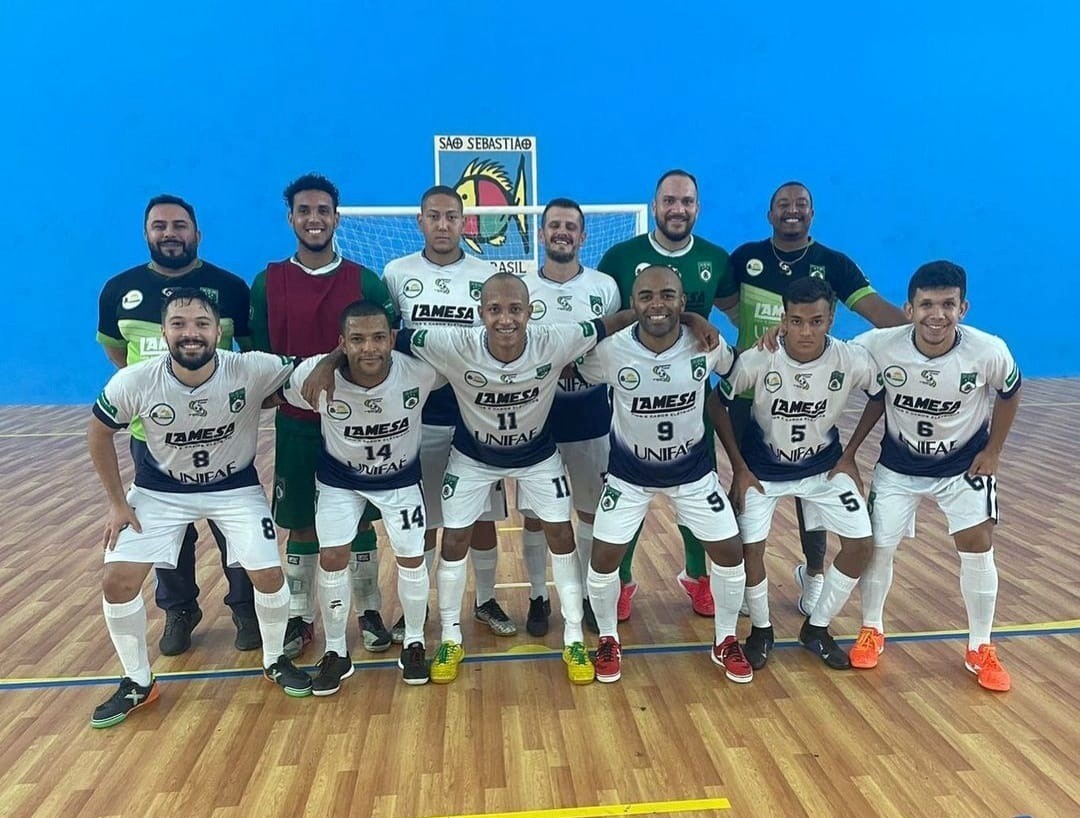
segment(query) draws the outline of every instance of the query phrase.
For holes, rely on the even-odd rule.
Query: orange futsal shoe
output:
[[[1009,674],[998,661],[996,654],[996,648],[990,644],[982,644],[977,651],[970,650],[966,651],[965,664],[966,669],[977,675],[978,684],[988,690],[1002,692],[1010,690],[1011,686],[1011,680]]]
[[[885,638],[884,634],[874,628],[865,626],[860,628],[858,636],[854,645],[849,652],[849,657],[853,668],[868,669],[876,667],[878,663],[878,656],[884,651]]]

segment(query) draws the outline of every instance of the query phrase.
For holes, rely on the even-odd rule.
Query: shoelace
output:
[[[499,621],[503,621],[509,618],[495,599],[490,599],[479,607],[480,611]]]
[[[874,631],[870,629],[861,629],[857,638],[855,648],[872,648],[876,651],[877,648]]]
[[[579,642],[574,642],[570,647],[570,659],[572,663],[581,665],[588,664],[588,659],[586,650],[584,644]]]
[[[615,642],[613,641],[602,641],[598,647],[597,654],[597,658],[599,661],[608,662],[614,660],[617,650]]]
[[[745,657],[742,647],[738,642],[733,640],[731,643],[721,649],[721,659],[731,658],[738,662],[745,664],[749,664]]]
[[[436,662],[442,664],[449,663],[451,652],[457,649],[457,645],[450,642],[445,642],[439,645],[436,658]]]
[[[979,664],[981,669],[996,670],[1003,669],[996,656],[996,648],[990,645],[979,657]]]
[[[406,648],[406,652],[404,662],[405,665],[414,664],[418,664],[422,661],[423,651],[423,647],[418,644],[413,644]]]

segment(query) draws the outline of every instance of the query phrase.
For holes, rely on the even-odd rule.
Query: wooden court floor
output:
[[[394,816],[402,818],[474,815],[584,816],[646,814],[780,818],[888,816],[892,818],[1074,818],[1079,815],[1080,669],[1080,503],[1075,486],[1080,380],[1031,380],[999,474],[1002,520],[995,538],[1000,581],[996,640],[1014,685],[1006,695],[982,691],[962,666],[964,613],[958,585],[958,562],[936,509],[922,508],[919,537],[901,547],[887,614],[888,647],[876,671],[833,672],[793,642],[800,623],[791,573],[798,552],[792,507],[781,507],[768,556],[774,625],[782,646],[750,685],[729,684],[708,659],[712,622],[695,616],[673,578],[682,565],[680,540],[667,507],[654,509],[634,567],[641,588],[621,635],[626,650],[622,682],[571,689],[558,656],[562,628],[557,615],[546,639],[496,637],[471,619],[464,624],[468,660],[451,686],[409,687],[400,682],[396,648],[381,656],[363,653],[354,621],[349,634],[359,671],[330,699],[289,700],[258,676],[260,653],[236,653],[216,551],[204,536],[198,567],[205,617],[186,656],[158,657],[162,618],[147,587],[152,662],[163,683],[160,701],[111,730],[90,729],[89,712],[112,693],[119,670],[101,615],[99,532],[104,503],[81,438],[89,407],[0,407],[0,645],[0,816],[216,816]],[[501,531],[500,599],[521,622],[527,603],[517,515]],[[396,619],[395,580],[388,552],[383,558],[384,617]],[[856,597],[833,625],[849,639],[859,627]],[[264,481],[271,476],[272,431],[263,432],[259,462]],[[314,664],[322,648],[318,637],[303,659]],[[877,446],[866,446],[866,478]],[[438,639],[437,623],[430,623],[429,645]]]

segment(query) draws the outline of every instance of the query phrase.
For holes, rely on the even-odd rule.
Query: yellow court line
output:
[[[437,816],[432,818],[598,818],[602,816],[611,816],[661,814],[708,810],[726,810],[732,808],[727,798],[710,798],[685,800],[603,805],[588,807],[582,807],[483,813]]]

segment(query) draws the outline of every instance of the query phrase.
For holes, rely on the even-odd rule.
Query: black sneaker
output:
[[[358,621],[362,636],[364,649],[370,652],[383,652],[389,649],[392,642],[392,634],[385,626],[379,612],[374,610],[366,610],[358,617]]]
[[[297,669],[290,659],[283,654],[272,664],[264,670],[264,678],[279,685],[288,696],[295,697],[305,697],[312,694],[312,680],[307,674]]]
[[[533,636],[540,637],[546,635],[549,629],[549,619],[551,611],[551,605],[549,599],[539,596],[530,599],[526,623],[527,632]]]
[[[494,597],[481,604],[474,607],[474,615],[476,619],[487,624],[494,633],[500,636],[511,636],[517,634],[517,626],[501,607]]]
[[[191,646],[191,634],[202,618],[202,611],[198,608],[187,610],[166,610],[166,620],[162,637],[159,642],[159,649],[162,655],[170,656],[184,654]]]
[[[590,599],[583,599],[583,623],[586,629],[595,635],[599,635],[599,629],[594,612],[591,606]]]
[[[754,670],[760,670],[766,665],[768,657],[774,646],[774,633],[772,625],[762,628],[751,626],[751,631],[744,644],[743,651],[745,657]]]
[[[246,612],[241,614],[234,611],[232,615],[232,620],[236,629],[236,634],[234,645],[238,651],[249,651],[258,649],[262,647],[262,639],[257,617]]]
[[[428,683],[430,676],[429,666],[426,659],[424,646],[419,642],[413,642],[403,648],[397,664],[402,671],[403,682],[410,685],[422,685]]]
[[[403,613],[393,625],[391,629],[391,639],[394,644],[402,644],[404,640],[405,628],[405,621]]]
[[[311,684],[311,693],[315,696],[327,696],[332,695],[340,689],[341,681],[350,677],[354,674],[355,669],[349,654],[347,653],[342,657],[335,652],[329,650],[322,658],[318,666],[318,672]]]
[[[801,628],[799,636],[800,641],[806,648],[819,656],[828,667],[839,670],[851,668],[848,652],[838,646],[826,627],[811,626],[808,616]]]
[[[313,640],[314,632],[313,623],[305,622],[302,617],[296,616],[288,620],[284,639],[283,654],[290,659],[295,659],[301,655],[304,649]]]
[[[144,687],[136,684],[133,680],[127,677],[122,677],[118,689],[107,701],[95,708],[91,720],[91,726],[95,728],[105,728],[113,726],[125,720],[129,713],[153,702],[158,698],[159,690],[156,679],[152,676],[149,686]]]

